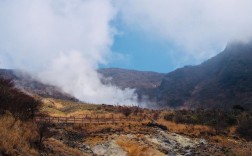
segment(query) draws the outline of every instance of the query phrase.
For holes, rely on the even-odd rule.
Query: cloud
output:
[[[149,34],[149,37],[154,37],[165,40],[176,45],[176,51],[184,51],[182,54],[192,57],[199,60],[205,59],[215,54],[225,47],[227,43],[233,40],[237,40],[246,41],[250,39],[252,35],[252,12],[251,8],[252,4],[252,0],[212,0],[208,1],[200,0],[144,0],[118,0],[116,4],[120,11],[120,17],[122,20],[129,28]]]
[[[115,10],[111,5],[109,0],[100,1],[102,0],[85,0],[87,1],[77,0],[70,1],[64,0],[23,0],[21,1],[15,0],[9,1],[1,1],[1,12],[0,16],[1,22],[1,33],[0,44],[1,49],[11,57],[15,65],[31,69],[31,70],[43,68],[50,60],[50,58],[55,58],[61,53],[70,53],[71,50],[78,50],[82,51],[84,56],[89,58],[89,60],[93,62],[94,65],[104,62],[103,57],[108,53],[109,47],[113,41],[113,31],[109,24],[115,14]],[[36,66],[30,66],[31,64]]]
[[[0,60],[2,64],[9,64],[9,67],[25,70],[31,73],[43,81],[58,86],[66,92],[71,94],[83,101],[95,103],[124,104],[129,104],[136,103],[136,96],[133,89],[122,90],[114,86],[102,84],[96,71],[99,65],[107,62],[106,57],[111,55],[110,47],[113,43],[113,38],[115,34],[115,30],[110,23],[114,18],[116,14],[116,9],[110,0],[21,0],[0,0],[0,46],[1,56]]]
[[[100,80],[100,76],[92,66],[88,58],[82,56],[81,52],[75,51],[71,51],[70,55],[60,54],[56,60],[53,60],[49,70],[46,70],[38,75],[44,78],[41,80],[46,80],[51,83],[57,86],[61,86],[62,89],[67,92],[73,94],[76,98],[84,100],[90,102],[94,103],[117,104],[122,104],[127,105],[137,104],[137,96],[134,92],[134,89],[126,89],[122,90],[115,86],[109,85],[103,85]]]

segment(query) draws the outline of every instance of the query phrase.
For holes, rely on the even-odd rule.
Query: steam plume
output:
[[[103,85],[100,81],[99,76],[96,71],[99,65],[106,62],[106,56],[111,55],[110,48],[113,42],[113,38],[115,30],[110,24],[116,13],[116,9],[112,5],[110,0],[20,0],[2,0],[0,3],[0,60],[3,67],[17,68],[28,71],[44,82],[58,86],[66,92],[71,94],[83,101],[95,103],[120,104],[135,104],[137,97],[132,89],[128,89],[122,90],[114,86]]]

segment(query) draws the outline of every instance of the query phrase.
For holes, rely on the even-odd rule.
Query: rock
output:
[[[172,151],[171,151],[166,155],[169,156],[175,156],[176,154]]]
[[[207,144],[207,141],[204,139],[200,139],[199,142],[202,146],[203,145]]]
[[[92,154],[93,156],[93,152],[88,145],[82,144],[78,144],[78,149],[83,152],[86,153]]]
[[[46,153],[41,153],[38,155],[43,156],[48,156],[48,154]],[[1,153],[0,156],[2,156]]]
[[[187,146],[183,148],[186,150],[190,149],[190,146]]]
[[[92,150],[94,154],[94,155],[101,156],[126,156],[127,154],[128,153],[124,151],[120,146],[115,143],[115,140],[113,140],[111,141],[103,144],[99,144],[93,147]]]
[[[96,155],[100,156],[105,154],[107,150],[105,146],[103,145],[96,145],[96,146],[92,148],[93,153]]]
[[[77,145],[77,143],[73,141],[70,141],[66,142],[67,145],[73,148],[75,148]]]

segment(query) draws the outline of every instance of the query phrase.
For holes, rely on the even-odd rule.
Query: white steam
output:
[[[101,83],[96,70],[101,63],[106,63],[106,56],[111,55],[110,48],[113,42],[114,28],[109,24],[116,14],[116,10],[112,5],[110,0],[0,0],[0,61],[2,64],[8,62],[9,67],[23,69],[35,75],[43,81],[57,86],[81,100],[94,103],[121,104],[136,104],[137,97],[132,89],[128,89],[122,90],[114,86],[106,86]]]
[[[203,60],[215,54],[225,47],[228,41],[237,40],[246,41],[252,38],[252,0],[118,0],[117,5],[120,9],[122,21],[132,29],[145,32],[148,36],[153,38],[155,36],[177,45],[175,51],[176,53],[181,47],[183,52],[181,57],[186,55],[190,57],[195,57],[195,59]]]
[[[43,80],[46,80],[54,85],[59,86],[68,93],[72,93],[76,98],[80,99],[94,103],[119,104],[127,105],[133,105],[137,104],[137,95],[135,94],[133,89],[127,89],[122,90],[114,86],[108,85],[103,85],[100,80],[98,74],[91,65],[92,65],[87,58],[83,57],[81,53],[76,51],[72,51],[69,55],[62,54],[55,60],[51,63],[50,69],[40,74],[43,78]]]
[[[201,61],[213,55],[225,46],[227,42],[234,40],[246,41],[252,37],[252,0],[246,0],[147,0],[0,0],[0,67],[19,68],[27,71],[35,75],[40,79],[51,84],[56,85],[65,91],[84,101],[96,103],[123,104],[133,104],[137,102],[137,97],[132,89],[122,90],[114,86],[108,85],[103,85],[100,80],[100,76],[96,71],[99,65],[106,63],[107,58],[114,54],[110,50],[116,30],[111,24],[112,20],[117,20],[121,21],[131,29],[144,32],[151,38],[154,37],[175,44],[177,49],[173,49],[174,52],[183,51],[183,56],[190,56]]]

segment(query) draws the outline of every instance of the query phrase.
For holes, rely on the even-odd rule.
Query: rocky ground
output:
[[[127,130],[117,129],[107,129],[105,128],[95,132],[90,133],[83,128],[75,128],[63,125],[55,125],[52,127],[50,127],[50,133],[49,137],[44,138],[44,151],[47,151],[40,154],[43,155],[55,155],[53,154],[62,155],[84,155],[91,156],[95,155],[100,156],[112,156],[141,155],[146,156],[144,155],[163,156],[161,155],[176,156],[184,155],[191,156],[198,155],[202,156],[213,155],[224,155],[227,149],[217,146],[217,144],[209,143],[206,139],[200,138],[192,138],[170,132],[157,127],[142,126],[140,130],[136,131],[136,127],[132,129],[131,133]]]
[[[87,124],[83,125],[73,124],[55,124],[47,125],[47,129],[43,131],[42,148],[41,146],[40,155],[47,156],[55,155],[66,156],[114,156],[161,156],[165,155],[172,156],[178,156],[182,155],[193,156],[197,155],[202,156],[228,155],[251,156],[252,154],[252,143],[241,138],[234,133],[226,134],[215,134],[214,129],[208,126],[202,125],[196,125],[180,124],[164,120],[162,115],[167,112],[160,112],[146,109],[130,108],[131,112],[130,117],[138,119],[140,118],[145,120],[133,123],[128,121],[112,124]],[[128,109],[124,109],[120,106],[116,107],[101,105],[82,104],[65,101],[50,99],[45,99],[43,108],[41,110],[42,113],[51,116],[62,116],[66,117],[73,116],[80,117],[84,114],[89,114],[94,116],[98,115],[103,116],[124,116]],[[230,129],[230,132],[235,131]]]

